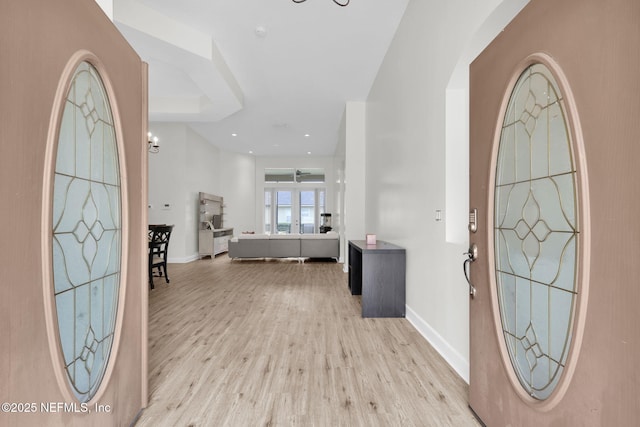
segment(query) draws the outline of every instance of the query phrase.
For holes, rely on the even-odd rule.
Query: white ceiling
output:
[[[334,153],[345,102],[365,100],[409,0],[351,0],[348,6],[340,7],[331,0],[310,0],[299,4],[286,0],[114,0],[114,22],[149,67],[150,121],[183,122],[215,145],[226,150],[263,156],[328,156]],[[265,33],[257,34],[259,26]]]

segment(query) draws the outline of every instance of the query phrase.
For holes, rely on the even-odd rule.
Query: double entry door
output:
[[[317,233],[320,225],[319,223],[320,213],[323,213],[325,209],[325,190],[321,188],[300,189],[282,188],[265,189],[265,217],[264,221],[266,233],[282,233],[286,234],[305,233]]]

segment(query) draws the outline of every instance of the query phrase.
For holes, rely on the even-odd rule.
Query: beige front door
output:
[[[147,68],[93,0],[37,1],[0,1],[0,216],[2,227],[0,242],[0,426],[125,426],[131,424],[147,402],[146,347],[147,304],[146,255],[146,178]]]
[[[477,260],[467,263],[476,293],[470,300],[470,406],[487,426],[636,426],[640,417],[639,331],[640,264],[634,259],[640,239],[639,159],[640,155],[640,2],[633,0],[532,0],[470,66],[470,208],[477,209],[478,230],[469,233],[470,244],[477,248]]]

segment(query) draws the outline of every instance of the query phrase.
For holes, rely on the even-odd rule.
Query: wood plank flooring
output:
[[[479,426],[467,405],[467,386],[405,319],[362,319],[359,297],[350,296],[342,264],[283,260],[232,261],[223,254],[214,260],[206,259],[186,264],[169,265],[170,285],[159,279],[150,295],[150,374],[150,403],[135,426]]]

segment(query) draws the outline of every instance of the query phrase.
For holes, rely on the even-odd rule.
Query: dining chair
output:
[[[170,283],[167,270],[167,261],[169,242],[173,227],[173,225],[149,225],[149,240],[148,263],[148,271],[150,288],[154,289],[153,277],[154,277],[154,269],[157,269],[158,274],[156,277],[164,277],[167,283]]]

